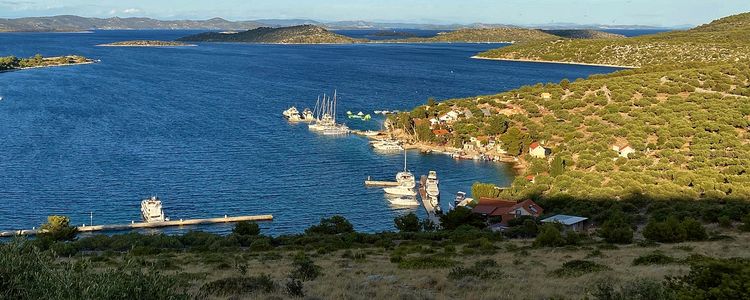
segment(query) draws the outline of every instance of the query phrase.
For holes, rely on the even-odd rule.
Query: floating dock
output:
[[[440,219],[438,216],[438,211],[430,202],[426,194],[426,184],[427,176],[423,174],[420,178],[419,196],[420,195],[421,202],[427,213],[429,219],[436,225],[440,225]]]
[[[77,227],[79,232],[114,231],[124,231],[136,229],[151,228],[176,227],[194,225],[232,223],[247,221],[273,221],[273,215],[257,215],[255,216],[240,216],[232,217],[226,216],[217,218],[199,219],[184,219],[161,222],[146,223],[142,222],[126,224],[105,225],[83,226]],[[29,236],[38,234],[40,230],[18,230],[14,231],[0,231],[0,237],[10,237],[20,235]]]

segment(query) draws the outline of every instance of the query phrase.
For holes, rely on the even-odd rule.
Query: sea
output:
[[[76,54],[100,60],[94,64],[37,69],[0,73],[0,230],[30,229],[44,222],[49,215],[68,215],[74,224],[122,224],[140,220],[140,200],[153,195],[162,198],[167,217],[179,219],[271,214],[275,220],[261,224],[264,233],[274,235],[299,233],[322,218],[338,214],[349,219],[357,231],[374,232],[394,230],[394,217],[411,212],[425,218],[423,208],[393,206],[380,188],[366,188],[363,183],[366,178],[390,180],[404,167],[403,153],[383,154],[374,152],[365,138],[353,135],[337,137],[323,136],[309,131],[304,124],[288,124],[280,113],[291,106],[312,108],[320,94],[338,94],[338,119],[355,129],[381,129],[383,116],[367,121],[346,119],[345,111],[371,113],[376,110],[408,110],[433,98],[440,100],[498,93],[525,85],[586,77],[592,74],[614,72],[615,68],[553,64],[473,60],[470,56],[505,44],[377,44],[355,45],[277,45],[202,43],[195,47],[153,48],[96,47],[100,44],[133,39],[173,40],[197,31],[97,31],[81,33],[0,33],[0,55],[31,56],[38,53],[47,56]],[[507,187],[516,175],[509,164],[453,159],[446,155],[407,151],[407,166],[417,177],[434,169],[440,178],[441,206],[446,210],[458,191],[470,192],[473,182],[487,182]],[[222,234],[231,231],[231,225],[213,225],[145,231],[173,234],[197,229]]]

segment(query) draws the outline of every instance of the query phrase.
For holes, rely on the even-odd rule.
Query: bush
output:
[[[687,241],[687,240],[696,241],[706,240],[708,237],[704,226],[694,219],[688,218],[681,222],[675,217],[669,217],[664,221],[651,220],[644,229],[643,233],[644,237],[652,241],[667,243],[673,243]]]
[[[666,255],[659,251],[655,251],[651,253],[637,257],[633,262],[633,265],[660,265],[671,264],[677,261],[673,258]]]
[[[610,268],[604,265],[599,264],[591,261],[581,260],[573,260],[567,262],[563,264],[561,268],[557,269],[552,272],[552,275],[559,277],[579,277],[585,274],[589,273],[593,273],[603,271],[610,270]]]
[[[54,241],[69,241],[75,239],[77,232],[77,228],[70,225],[70,219],[65,216],[58,216],[54,215],[48,217],[48,221],[40,227],[40,232],[39,237],[43,239],[48,239]]]
[[[287,294],[293,297],[301,298],[305,296],[303,283],[299,280],[293,279],[289,279],[285,285]]]
[[[436,256],[418,256],[416,257],[410,257],[402,258],[399,262],[398,267],[404,269],[423,269],[442,268],[446,268],[451,267],[457,264],[457,262],[453,260],[444,257]]]
[[[683,299],[750,299],[750,261],[746,259],[728,259],[696,258],[691,260],[691,271],[686,275],[682,277],[668,279],[668,286],[675,291],[678,298]]]
[[[416,232],[420,231],[421,227],[420,221],[416,214],[412,212],[405,215],[397,217],[394,220],[395,226],[399,231],[404,232]]]
[[[255,236],[259,235],[261,231],[259,226],[258,224],[254,222],[243,221],[236,224],[233,230],[233,233],[237,235],[244,236]]]
[[[674,293],[660,282],[650,279],[638,279],[634,281],[626,283],[618,290],[615,289],[614,284],[610,281],[604,281],[597,284],[595,289],[592,293],[595,299],[604,300],[629,300],[633,299],[638,300],[650,300],[654,299],[665,300],[674,299]]]
[[[465,268],[463,267],[459,267],[453,268],[449,273],[447,278],[455,280],[461,279],[467,277],[472,277],[480,279],[500,279],[503,275],[503,271],[497,270],[498,264],[493,260],[489,259],[476,262],[472,267]]]
[[[293,269],[289,277],[293,279],[304,281],[309,281],[314,280],[321,275],[322,268],[314,263],[311,259],[302,253],[297,255],[296,256],[292,264]]]
[[[541,229],[534,242],[534,246],[539,247],[557,247],[566,245],[566,241],[563,237],[558,228],[555,224],[545,224],[540,227]]]
[[[468,225],[480,229],[487,227],[482,217],[477,214],[474,214],[469,208],[465,207],[458,207],[445,214],[440,216],[441,226],[446,230],[454,230],[463,225]]]
[[[601,237],[608,243],[619,244],[628,244],[632,243],[633,237],[633,231],[630,224],[626,223],[624,216],[620,213],[616,214],[604,223],[598,232]]]
[[[345,217],[338,215],[328,218],[323,218],[319,225],[314,225],[305,230],[305,234],[317,234],[332,235],[346,233],[350,233],[354,232],[353,226]]]
[[[209,295],[218,296],[236,296],[249,295],[258,292],[263,292],[268,293],[276,290],[276,286],[272,279],[269,275],[263,274],[258,276],[244,277],[233,277],[220,279],[203,285],[200,290],[201,296],[205,297]]]

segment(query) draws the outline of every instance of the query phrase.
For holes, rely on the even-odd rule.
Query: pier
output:
[[[368,175],[368,177],[364,182],[365,186],[368,187],[395,187],[399,185],[399,183],[398,182],[386,181],[382,181],[372,180]]]
[[[233,223],[247,221],[273,221],[273,215],[257,215],[255,216],[238,216],[232,217],[226,216],[217,218],[197,219],[184,219],[170,221],[149,223],[139,222],[135,222],[128,224],[100,225],[88,226],[83,226],[77,227],[78,232],[114,231],[124,231],[136,229],[152,228],[175,227],[195,225],[229,223]],[[39,234],[41,230],[18,230],[14,231],[0,231],[0,237],[10,237],[19,235],[28,236]]]
[[[425,209],[428,217],[435,225],[440,225],[440,219],[438,216],[438,212],[436,208],[431,204],[426,194],[426,184],[427,176],[423,174],[420,178],[420,182],[419,193],[422,205]]]

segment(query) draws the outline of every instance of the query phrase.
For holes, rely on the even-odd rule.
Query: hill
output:
[[[616,34],[600,31],[588,29],[560,29],[558,30],[540,30],[546,33],[565,38],[574,39],[603,39],[624,38],[624,35]]]
[[[732,62],[750,58],[750,14],[742,14],[721,19],[687,31],[678,31],[621,39],[599,40],[572,40],[550,41],[531,44],[515,45],[482,53],[478,56],[485,58],[563,62],[631,66],[637,67],[658,64],[665,62],[682,63],[700,62],[709,63]]]
[[[497,28],[482,28],[476,29],[466,28],[453,31],[443,32],[434,37],[426,38],[412,38],[384,41],[387,42],[410,43],[431,43],[466,42],[471,43],[496,42],[510,43],[549,40],[557,38],[553,35],[545,33],[539,30],[510,27],[499,27]]]
[[[364,41],[351,38],[331,32],[321,27],[310,25],[291,26],[290,27],[274,28],[263,27],[237,33],[220,33],[212,32],[204,33],[188,36],[178,39],[178,41],[201,42],[227,42],[250,43],[292,44],[319,44],[323,43],[340,44],[363,42]]]
[[[180,47],[195,46],[195,45],[172,41],[145,40],[134,40],[130,41],[122,41],[98,45],[96,46],[113,47]]]
[[[147,18],[121,18],[117,17],[109,18],[90,18],[68,15],[61,16],[21,18],[17,19],[0,19],[0,32],[67,32],[91,30],[112,30],[161,29],[195,29],[218,30],[246,30],[262,26],[262,24],[250,21],[236,22],[229,21],[219,18],[215,18],[207,20],[184,20],[164,21]]]

